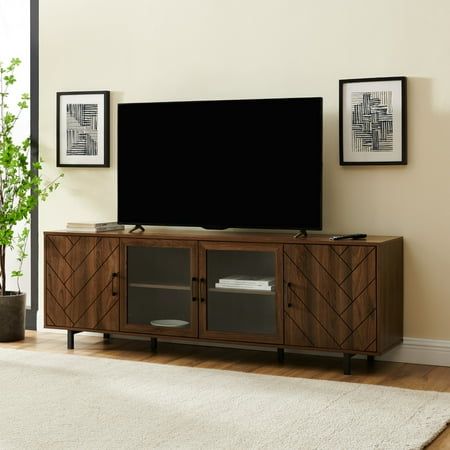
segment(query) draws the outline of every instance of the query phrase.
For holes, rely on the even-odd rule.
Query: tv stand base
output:
[[[137,224],[128,232],[130,233],[134,233],[132,232],[140,230],[142,232],[146,231],[145,230],[143,226],[139,224]]]
[[[296,238],[300,238],[298,237],[305,238],[309,235],[307,235],[307,231],[305,230],[299,230],[298,233],[297,233],[292,237]]]

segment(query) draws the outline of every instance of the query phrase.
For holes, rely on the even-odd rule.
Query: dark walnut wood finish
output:
[[[119,331],[119,239],[87,236],[61,235],[46,235],[45,242],[45,327],[106,331]]]
[[[377,281],[376,272],[376,248],[368,246],[318,245],[286,245],[284,254],[286,294],[285,317],[285,344],[290,345],[348,352],[376,352]]]
[[[403,240],[399,237],[370,236],[363,240],[330,241],[327,235],[315,235],[304,238],[294,238],[292,233],[193,231],[179,231],[170,229],[148,231],[130,236],[128,232],[88,233],[45,232],[45,326],[52,328],[60,328],[75,331],[91,330],[152,337],[155,344],[158,337],[240,344],[253,344],[277,347],[280,353],[285,348],[294,348],[344,353],[344,372],[350,372],[350,359],[353,354],[379,355],[401,342],[403,334]],[[208,330],[207,317],[207,253],[209,249],[229,249],[235,251],[273,251],[276,256],[276,313],[277,332],[271,336],[254,335],[242,333],[226,333]],[[125,323],[127,287],[125,248],[129,245],[186,247],[191,250],[192,296],[192,327],[185,330],[163,330],[149,326],[143,327]]]

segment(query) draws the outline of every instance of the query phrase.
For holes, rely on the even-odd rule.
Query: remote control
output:
[[[353,239],[359,239],[366,238],[367,236],[367,234],[361,233],[354,233],[356,234],[338,235],[332,236],[328,239],[330,240],[334,240]]]

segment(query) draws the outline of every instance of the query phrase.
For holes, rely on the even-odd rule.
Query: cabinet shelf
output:
[[[260,290],[252,289],[247,289],[225,288],[211,288],[207,291],[212,292],[230,293],[249,294],[256,295],[275,296],[277,292],[273,291]]]
[[[129,283],[128,286],[131,287],[145,288],[152,289],[162,289],[177,290],[181,290],[190,291],[191,287],[189,286],[177,285],[164,284],[148,283]]]

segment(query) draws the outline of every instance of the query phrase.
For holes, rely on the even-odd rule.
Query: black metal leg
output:
[[[105,333],[104,332],[103,337],[105,340],[109,340],[111,336],[110,337],[110,333]]]
[[[67,330],[67,348],[70,349],[74,349],[74,332],[70,330]]]
[[[279,363],[283,363],[284,361],[285,355],[284,348],[278,348],[277,351],[277,358]]]
[[[354,355],[355,354],[345,353],[344,352],[343,359],[343,371],[345,375],[351,375],[351,359]]]
[[[74,349],[74,335],[80,332],[80,331],[67,330],[67,348],[70,349]]]
[[[156,352],[157,348],[157,338],[151,338],[150,345],[150,346],[152,352]]]
[[[375,360],[375,359],[374,355],[367,355],[367,362],[369,367],[373,367]]]

